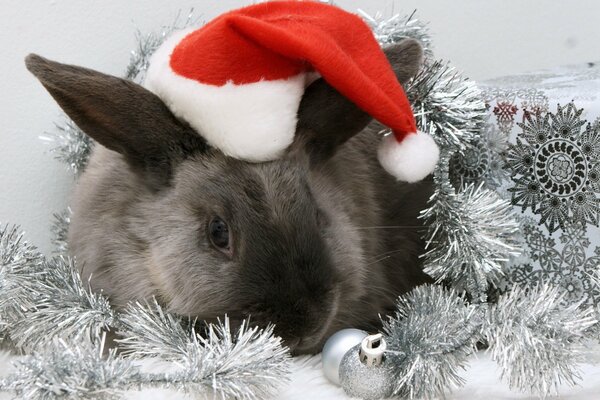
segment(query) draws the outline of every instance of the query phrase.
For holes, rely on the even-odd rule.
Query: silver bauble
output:
[[[384,359],[381,365],[368,366],[360,361],[359,354],[361,346],[360,343],[346,353],[342,359],[339,369],[340,382],[342,387],[347,395],[354,398],[359,398],[367,400],[373,400],[391,397],[393,393],[394,374],[391,362],[387,364]]]
[[[338,331],[327,340],[323,348],[322,355],[322,363],[324,375],[328,380],[337,385],[340,385],[339,367],[343,357],[349,350],[361,342],[367,336],[367,332],[357,329],[350,328]]]

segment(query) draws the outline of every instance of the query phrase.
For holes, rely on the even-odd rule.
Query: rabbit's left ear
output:
[[[405,39],[397,43],[384,47],[383,50],[394,71],[399,82],[403,85],[407,83],[421,69],[423,62],[423,49],[420,43],[414,39]]]
[[[102,145],[123,155],[130,165],[137,171],[141,172],[155,184],[163,184],[170,176],[173,163],[182,159],[197,151],[205,151],[207,146],[203,138],[186,124],[178,120],[158,97],[136,83],[81,67],[58,63],[31,53],[25,60],[28,70],[35,75],[70,118],[87,134]]]
[[[333,155],[336,149],[350,138],[364,129],[371,122],[372,117],[330,85],[321,77],[307,87],[300,103],[298,117],[297,133],[305,138],[311,157],[318,159],[325,159]],[[385,47],[383,50],[399,82],[404,85],[420,70],[423,60],[423,51],[419,42],[413,39],[406,39],[396,44]]]

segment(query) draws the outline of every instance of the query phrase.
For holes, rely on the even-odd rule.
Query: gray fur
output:
[[[258,324],[276,323],[276,330],[297,353],[318,352],[326,338],[339,329],[353,327],[374,330],[379,326],[378,314],[392,311],[396,297],[428,279],[421,269],[418,256],[423,252],[422,226],[417,217],[432,192],[430,180],[414,184],[398,183],[383,171],[375,157],[381,127],[320,79],[308,89],[300,107],[297,139],[283,159],[257,165],[233,159],[189,136],[195,136],[185,124],[171,120],[162,108],[145,122],[112,119],[104,103],[93,105],[100,112],[83,114],[78,99],[93,95],[85,85],[71,84],[66,91],[55,73],[45,74],[47,59],[28,58],[28,66],[75,121],[82,120],[90,127],[86,132],[103,144],[107,135],[93,128],[98,113],[111,121],[112,147],[96,146],[88,166],[77,185],[72,202],[74,213],[69,233],[70,250],[81,266],[84,279],[90,277],[93,289],[106,293],[115,307],[122,307],[129,301],[155,297],[173,312],[209,320],[226,313],[236,321],[249,316]],[[410,39],[385,51],[402,81],[416,72],[421,61],[420,45]],[[215,214],[225,219],[233,233],[232,258],[214,248],[207,238],[207,224]],[[152,131],[150,148],[168,147],[157,156],[148,157],[134,141],[152,126],[159,126]],[[136,88],[137,100],[125,99],[134,110],[154,99]],[[136,132],[133,139],[121,139],[121,130]],[[94,88],[107,82],[101,74],[95,75]],[[110,91],[117,104],[120,92],[113,87],[99,89]],[[185,151],[174,151],[178,143],[184,143]],[[52,70],[61,71],[61,64],[52,63]],[[169,138],[170,128],[180,133]],[[61,97],[52,91],[61,86]],[[411,57],[397,56],[408,51]],[[68,73],[78,73],[71,66]],[[168,175],[159,172],[167,167]]]

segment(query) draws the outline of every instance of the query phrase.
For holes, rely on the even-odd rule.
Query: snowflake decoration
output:
[[[536,114],[547,113],[549,104],[547,96],[541,91],[534,89],[530,89],[523,93],[522,96],[521,107],[524,113],[529,113]]]
[[[508,136],[499,130],[495,124],[486,124],[481,136],[476,138],[469,143],[469,145],[463,153],[457,153],[451,158],[450,163],[451,179],[453,184],[457,187],[463,186],[467,184],[477,184],[483,181],[489,188],[497,188],[501,183],[509,178],[504,167],[504,163],[502,155],[508,147]]]
[[[493,114],[496,115],[498,125],[503,132],[509,132],[512,128],[514,121],[515,115],[517,114],[518,108],[513,102],[505,101],[499,101],[493,109]]]
[[[586,235],[586,226],[579,222],[565,225],[565,230],[560,234],[558,243],[544,232],[531,220],[524,220],[523,232],[529,248],[529,261],[512,267],[508,273],[508,281],[520,285],[531,285],[539,281],[551,283],[561,288],[565,293],[564,303],[569,304],[582,303],[582,306],[600,306],[600,286],[593,281],[600,265],[600,247],[596,247],[590,256],[590,241]]]
[[[581,119],[582,109],[577,109],[572,102],[565,107],[558,105],[556,114],[548,113],[524,113],[523,122],[517,124],[522,130],[516,140],[516,144],[510,144],[506,156],[506,168],[510,171],[514,186],[508,189],[511,195],[513,205],[520,206],[524,212],[529,207],[532,212],[541,216],[539,223],[545,225],[551,234],[560,228],[564,230],[568,221],[598,225],[600,208],[600,123],[589,124],[583,129],[586,121]]]

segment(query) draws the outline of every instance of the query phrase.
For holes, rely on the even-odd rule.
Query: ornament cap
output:
[[[384,352],[386,351],[387,345],[381,333],[377,333],[379,334],[369,335],[364,338],[361,344],[359,352],[359,358],[361,362],[369,367],[380,365],[382,363],[383,359]]]

